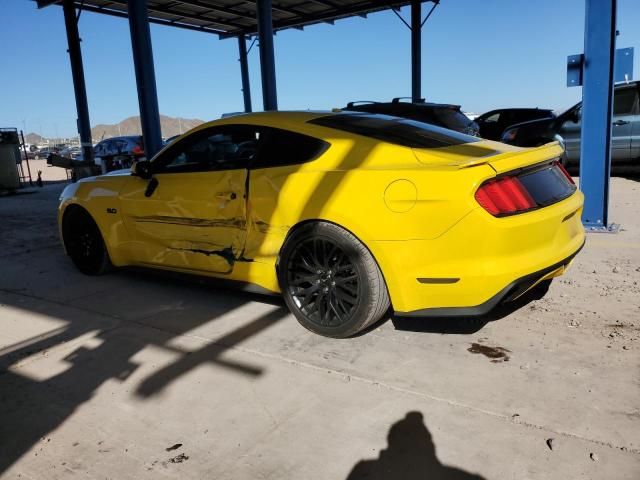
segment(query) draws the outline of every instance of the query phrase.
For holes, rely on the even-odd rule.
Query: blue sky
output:
[[[464,110],[478,113],[502,106],[536,106],[563,109],[580,100],[581,88],[566,88],[566,56],[583,50],[584,0],[443,0],[423,30],[423,95],[430,101],[462,104]],[[410,94],[410,32],[391,11],[372,14],[366,19],[358,18],[277,33],[275,42],[279,108],[284,109],[326,109],[343,105],[350,100],[382,100]],[[34,2],[23,0],[3,0],[0,35],[4,65],[0,82],[0,126],[26,127],[26,131],[41,131],[47,136],[75,134],[75,108],[62,11],[58,6],[37,10]],[[165,115],[212,120],[222,113],[243,110],[236,40],[218,40],[217,36],[160,26],[151,26],[160,109]],[[80,23],[91,123],[113,123],[139,113],[127,20],[83,12]],[[636,56],[640,55],[640,1],[619,0],[617,47],[636,47]],[[254,111],[262,108],[257,47],[250,52],[250,72]],[[635,79],[640,71],[640,61],[636,58]],[[408,19],[406,7],[401,13]]]

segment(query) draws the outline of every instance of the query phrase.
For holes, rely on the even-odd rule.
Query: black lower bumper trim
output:
[[[557,263],[538,271],[524,276],[516,280],[508,285],[488,300],[482,304],[470,307],[443,307],[429,308],[407,312],[394,312],[395,315],[401,317],[472,317],[485,315],[501,303],[505,303],[516,299],[538,282],[541,278],[560,267],[568,265],[584,246],[584,242],[574,253]]]

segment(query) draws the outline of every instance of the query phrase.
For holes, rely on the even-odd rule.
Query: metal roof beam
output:
[[[332,2],[325,0],[308,0],[312,3],[320,5],[331,8],[338,9],[339,7],[340,6]]]
[[[214,34],[222,36],[227,33],[223,30],[219,30],[206,27],[199,27],[187,24],[174,22],[167,20],[149,18],[150,23],[166,26],[168,26],[201,32]],[[127,13],[119,10],[115,10],[83,4],[82,9],[89,12],[103,14],[128,19]],[[80,8],[81,2],[77,1],[75,3],[76,8]]]
[[[176,0],[176,2],[174,3],[188,5],[207,9],[214,12],[219,13],[230,15],[234,15],[240,18],[245,18],[249,17],[256,20],[256,14],[255,9],[248,9],[245,11],[238,10],[236,7],[229,6],[229,7],[215,3],[212,3],[195,0]]]
[[[280,6],[276,4],[272,4],[272,10],[281,12],[286,14],[304,18],[308,20],[307,21],[313,17],[295,8],[291,7]],[[241,0],[245,3],[248,3],[256,6],[257,2],[256,0]]]
[[[148,5],[148,11],[172,15],[183,18],[194,20],[210,22],[206,26],[215,25],[219,25],[225,27],[229,27],[236,29],[244,28],[245,26],[240,24],[218,19],[205,17],[206,13],[198,14],[191,14],[173,10],[169,8],[161,6],[156,6]],[[121,5],[126,7],[128,2],[125,0],[110,0],[111,3]],[[171,22],[180,20],[167,20]],[[181,1],[176,3],[186,3]]]
[[[36,0],[38,10],[39,9],[43,8],[56,4],[60,4],[61,0]]]
[[[319,23],[332,21],[336,19],[360,14],[363,10],[363,4],[361,3],[352,6],[332,11],[327,11],[313,17],[315,23]],[[380,10],[408,4],[408,1],[400,1],[376,0],[372,2],[368,2],[369,10],[374,9]],[[289,20],[281,20],[274,23],[274,29],[280,30],[297,26],[308,23],[297,19],[293,19]]]

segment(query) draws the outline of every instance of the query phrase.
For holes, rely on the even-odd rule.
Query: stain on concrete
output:
[[[491,359],[491,363],[498,363],[510,361],[509,360],[511,351],[505,348],[501,347],[492,347],[478,343],[472,343],[470,347],[466,350],[472,353],[477,354],[481,354]]]
[[[169,459],[167,463],[181,463],[189,459],[189,456],[188,456],[183,453]]]

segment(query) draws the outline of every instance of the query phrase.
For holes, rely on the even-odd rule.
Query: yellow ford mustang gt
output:
[[[113,266],[146,266],[225,278],[283,294],[286,303],[303,326],[324,336],[341,337],[350,336],[380,319],[391,306],[396,315],[421,316],[482,315],[501,302],[513,300],[539,283],[561,274],[585,242],[581,219],[583,197],[559,162],[563,150],[555,143],[534,149],[523,149],[480,139],[411,120],[359,113],[272,112],[233,116],[199,126],[167,146],[150,161],[137,162],[131,170],[82,180],[66,188],[61,197],[58,220],[65,249],[78,268],[86,274],[101,274]]]

